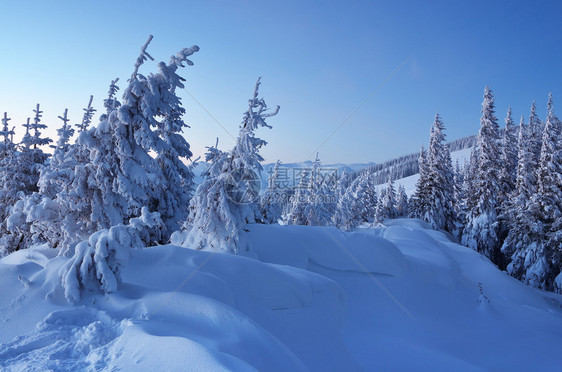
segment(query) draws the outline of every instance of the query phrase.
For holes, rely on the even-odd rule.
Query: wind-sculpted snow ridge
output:
[[[532,289],[498,270],[481,254],[453,242],[450,236],[430,229],[417,219],[386,220],[379,228],[363,227],[346,233],[330,227],[251,225],[240,235],[246,257],[219,252],[194,250],[171,245],[133,249],[120,268],[121,282],[113,293],[106,294],[83,287],[80,300],[75,304],[66,301],[58,272],[72,259],[56,255],[58,250],[42,247],[11,253],[0,261],[0,370],[56,370],[279,371],[431,370],[557,370],[562,360],[558,350],[562,340],[562,333],[553,331],[562,327],[561,296]]]

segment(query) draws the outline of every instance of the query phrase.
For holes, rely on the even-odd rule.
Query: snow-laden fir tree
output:
[[[361,172],[351,183],[347,188],[343,195],[339,196],[332,220],[332,224],[341,229],[345,230],[349,230],[363,223],[374,221],[378,199],[373,176],[368,172]]]
[[[357,186],[355,190],[357,199],[356,206],[353,211],[359,224],[366,222],[373,222],[377,204],[379,200],[376,189],[375,180],[372,174],[368,172],[362,172],[359,178]]]
[[[387,188],[382,188],[378,196],[378,201],[375,208],[375,212],[374,216],[373,225],[376,226],[382,224],[385,218],[388,218],[388,212],[383,203],[383,201],[386,197],[386,194]]]
[[[409,207],[407,194],[406,194],[404,186],[400,184],[397,190],[396,199],[396,203],[397,217],[404,217],[408,216],[409,212]]]
[[[478,199],[476,185],[476,176],[478,173],[478,169],[479,153],[477,150],[475,145],[472,150],[470,154],[468,163],[465,166],[463,181],[464,196],[464,200],[463,204],[465,211],[465,218],[467,213],[475,207]],[[463,220],[463,226],[466,221]]]
[[[100,121],[106,120],[108,115],[112,112],[117,109],[121,106],[121,102],[117,101],[116,95],[119,89],[118,85],[119,77],[110,82],[108,94],[108,98],[104,99],[104,106],[106,110],[106,113],[100,116]],[[137,69],[138,72],[138,66]]]
[[[153,193],[159,205],[154,209],[159,212],[166,228],[162,240],[167,241],[172,232],[180,227],[179,222],[185,220],[187,216],[187,206],[194,190],[193,173],[184,161],[192,157],[192,153],[189,144],[182,135],[183,129],[189,127],[182,118],[186,111],[181,104],[181,99],[177,94],[176,90],[184,88],[185,79],[177,73],[178,68],[193,65],[189,57],[200,49],[196,45],[189,48],[185,48],[170,58],[169,63],[160,62],[158,65],[159,73],[149,75],[146,82],[151,91],[144,99],[146,108],[142,111],[144,115],[153,119],[153,126],[157,137],[151,148],[156,154],[156,160],[162,174],[165,187]]]
[[[75,185],[87,193],[90,206],[82,206],[89,211],[94,231],[124,223],[133,217],[138,216],[142,207],[147,206],[150,212],[160,212],[166,228],[160,231],[154,231],[148,244],[167,241],[171,229],[177,226],[175,219],[181,216],[180,205],[187,202],[193,175],[178,157],[192,156],[187,143],[179,133],[185,125],[180,117],[184,112],[174,89],[182,86],[182,79],[176,73],[177,68],[192,62],[186,58],[197,51],[198,47],[185,48],[172,58],[168,64],[159,63],[159,72],[146,77],[139,73],[139,68],[146,59],[153,59],[146,51],[151,37],[141,50],[119,108],[113,96],[117,90],[114,80],[110,87],[109,98],[105,101],[108,114],[103,115],[97,127],[81,132],[78,142],[86,147],[90,161],[85,169],[80,169],[89,182],[84,183],[83,178]],[[152,150],[156,155],[155,159],[151,154]]]
[[[528,126],[525,124],[523,115],[521,117],[519,126],[518,143],[518,158],[516,176],[515,189],[509,200],[503,208],[502,214],[502,218],[505,222],[508,233],[502,245],[501,251],[511,261],[507,267],[507,271],[516,278],[521,279],[524,274],[523,270],[524,250],[533,243],[531,234],[530,234],[532,222],[528,207],[528,200],[536,193],[536,188],[533,182],[535,178],[535,168],[534,158],[530,146]]]
[[[75,125],[78,129],[79,132],[85,131],[89,128],[96,110],[92,107],[93,95],[91,95],[89,99],[89,101],[87,107],[83,109],[84,112],[82,120],[80,124],[75,124]],[[117,81],[112,81],[112,86],[115,82]],[[110,94],[114,94],[110,90]]]
[[[454,176],[454,212],[456,217],[455,224],[455,229],[454,234],[458,239],[460,241],[462,230],[463,225],[466,215],[467,210],[465,202],[466,202],[466,190],[465,175],[467,167],[467,164],[461,169],[458,159],[456,162]]]
[[[377,204],[376,213],[376,222],[382,222],[382,220],[395,218],[397,217],[396,200],[396,193],[393,180],[390,177],[386,187],[381,194],[379,200]]]
[[[309,222],[307,214],[311,199],[312,179],[312,168],[306,167],[299,170],[298,176],[299,180],[298,184],[294,187],[294,192],[289,201],[289,204],[285,212],[282,217],[282,223],[286,225],[307,225]]]
[[[69,120],[67,116],[69,109],[65,109],[63,115],[58,117],[63,123],[61,127],[57,130],[58,138],[56,145],[51,147],[55,149],[48,165],[42,169],[38,182],[39,191],[43,195],[47,196],[53,200],[62,189],[62,184],[68,184],[69,180],[72,176],[72,170],[64,166],[65,161],[68,160],[67,156],[71,147],[70,140],[74,133],[74,129],[68,124]]]
[[[562,248],[558,243],[558,239],[551,239],[558,233],[559,222],[562,217],[562,139],[561,134],[562,130],[560,120],[555,116],[552,101],[552,97],[550,93],[548,103],[548,113],[542,136],[539,166],[537,172],[537,181],[538,191],[530,200],[530,212],[534,217],[537,225],[537,231],[541,236],[542,250],[536,254],[535,263],[531,258],[526,260],[531,264],[526,271],[525,280],[530,285],[541,288],[551,290],[554,279],[560,272],[560,255]]]
[[[426,213],[420,217],[431,225],[434,229],[442,229],[452,233],[455,229],[454,198],[454,175],[452,167],[452,163],[449,150],[445,142],[444,126],[443,122],[437,113],[431,131],[427,159],[428,177],[426,183],[426,188],[425,192],[428,196],[427,207]]]
[[[38,191],[20,200],[13,209],[9,221],[14,230],[18,231],[22,234],[31,236],[30,245],[46,243],[55,248],[68,241],[67,226],[70,209],[67,205],[76,201],[68,198],[68,190],[75,178],[75,168],[78,162],[76,144],[69,144],[70,140],[74,133],[74,129],[68,123],[68,111],[66,108],[64,114],[58,118],[62,121],[62,126],[57,131],[59,136],[51,159],[48,165],[42,169],[38,182]],[[72,221],[72,228],[76,228],[76,221]]]
[[[516,223],[511,231],[506,242],[510,251],[514,251],[512,255],[512,261],[508,267],[508,272],[514,276],[525,281],[529,285],[549,290],[556,288],[555,277],[560,273],[560,256],[561,250],[559,237],[560,221],[562,217],[562,164],[561,125],[553,110],[551,99],[549,96],[549,110],[543,132],[541,143],[541,151],[539,165],[537,172],[537,190],[526,203],[523,209],[518,213]]]
[[[347,193],[347,190],[354,180],[351,177],[351,173],[347,172],[344,170],[337,181],[336,193],[337,201],[334,214],[332,218],[331,224],[337,227],[348,231],[351,227],[344,226],[347,222],[351,220],[353,216],[351,215],[350,202],[353,200],[354,196]]]
[[[3,161],[8,158],[12,155],[15,148],[15,145],[13,141],[14,132],[14,128],[10,129],[9,126],[9,122],[12,118],[8,118],[7,114],[5,111],[2,120],[2,129],[0,133],[0,167],[2,167]]]
[[[26,197],[38,191],[38,182],[40,174],[50,154],[43,152],[42,147],[49,144],[52,140],[42,136],[41,130],[47,127],[41,122],[42,112],[38,103],[34,111],[35,115],[32,123],[29,118],[24,125],[26,132],[19,146],[18,152],[14,151],[13,155],[9,157],[0,178],[2,189],[0,193],[0,202],[2,218],[0,245],[0,251],[7,253],[28,247],[34,239],[32,234],[28,233],[30,227],[29,224],[9,224],[8,219],[13,212],[21,216],[20,212],[11,211],[18,201],[24,204]]]
[[[499,127],[495,115],[493,94],[490,88],[486,87],[484,93],[484,99],[482,105],[482,113],[477,145],[475,149],[477,156],[477,167],[471,187],[475,187],[475,194],[470,196],[477,198],[470,203],[472,207],[468,212],[462,236],[462,243],[467,246],[483,254],[499,266],[503,265],[502,256],[500,250],[501,243],[499,233],[499,225],[498,221],[501,163],[497,160],[501,159],[501,151],[499,133]]]
[[[93,96],[90,96],[87,106],[83,109],[84,113],[81,122],[74,125],[78,132],[77,140],[68,149],[61,164],[57,167],[63,176],[60,190],[54,200],[58,207],[61,219],[60,223],[61,227],[60,241],[56,242],[50,241],[51,245],[63,247],[59,252],[62,256],[72,254],[74,246],[77,242],[87,239],[99,226],[91,219],[92,211],[92,202],[89,198],[93,195],[96,185],[92,183],[94,176],[94,170],[90,162],[90,152],[88,146],[92,144],[85,139],[90,138],[95,129],[90,127],[91,121],[96,110],[92,106]]]
[[[334,188],[335,184],[335,181],[329,178],[336,176],[330,172],[322,172],[322,167],[317,153],[312,169],[311,180],[311,199],[306,211],[308,222],[309,225],[324,226],[329,224],[335,211],[336,205],[336,197]]]
[[[502,206],[505,205],[508,200],[515,189],[517,170],[517,160],[518,156],[516,127],[514,124],[512,117],[512,110],[509,106],[506,116],[504,133],[503,131],[502,156],[501,160],[502,164],[500,178],[501,182],[500,195],[500,202]]]
[[[115,99],[117,78],[111,82],[108,98],[104,101],[107,113],[100,117],[100,123],[95,127],[88,127],[94,112],[90,101],[84,112],[82,123],[78,125],[79,133],[76,144],[70,151],[74,162],[72,178],[61,193],[58,202],[64,212],[63,227],[63,248],[60,254],[71,255],[75,244],[83,240],[96,231],[125,223],[132,218],[137,217],[144,206],[150,213],[159,212],[165,223],[149,230],[147,245],[167,242],[170,233],[177,225],[175,218],[185,216],[185,205],[191,189],[192,173],[177,157],[186,155],[191,156],[187,142],[178,133],[185,125],[181,118],[183,111],[174,89],[182,86],[182,80],[175,72],[183,63],[192,64],[186,57],[197,51],[197,47],[187,48],[172,57],[169,64],[159,63],[159,72],[146,77],[139,73],[139,68],[146,59],[152,59],[146,50],[148,41],[142,48],[133,73],[123,94],[122,104]]]
[[[356,203],[357,199],[353,191],[351,191],[351,185],[348,187],[349,191],[345,192],[339,196],[334,215],[332,217],[332,224],[337,227],[343,230],[350,230],[355,227],[356,227],[358,222],[356,217],[353,213],[353,209],[354,203]]]
[[[5,111],[2,120],[2,130],[0,133],[1,138],[0,149],[0,181],[2,182],[0,185],[0,235],[0,257],[7,253],[12,239],[8,239],[7,234],[8,232],[6,222],[11,205],[15,202],[17,196],[11,188],[12,184],[9,183],[15,171],[14,167],[17,166],[15,160],[17,157],[16,150],[16,146],[13,141],[14,129],[9,128],[10,119]]]
[[[20,248],[27,248],[32,245],[37,244],[47,243],[52,247],[57,247],[62,239],[63,234],[62,224],[65,214],[59,205],[58,198],[64,187],[70,183],[73,175],[72,165],[74,160],[67,157],[70,147],[69,141],[75,131],[68,123],[67,108],[60,118],[63,123],[61,128],[57,130],[59,137],[55,146],[53,154],[49,163],[41,169],[37,185],[39,190],[29,195],[24,195],[13,207],[7,220],[8,228],[12,234],[22,237]],[[66,163],[70,160],[71,166]]]
[[[410,216],[413,218],[418,218],[423,219],[428,212],[430,203],[429,184],[429,176],[430,172],[426,152],[422,145],[420,152],[418,161],[419,167],[419,177],[415,189],[410,201]]]
[[[279,110],[279,105],[273,111],[269,111],[264,99],[258,97],[259,93],[260,79],[257,80],[252,97],[249,101],[248,110],[244,113],[238,138],[234,147],[230,152],[223,152],[214,147],[210,147],[206,155],[206,161],[211,163],[204,173],[204,181],[198,187],[189,205],[189,214],[182,231],[179,231],[172,236],[173,243],[196,249],[220,249],[235,253],[239,251],[239,230],[250,224],[262,220],[252,182],[259,182],[259,174],[262,168],[260,163],[263,159],[259,153],[260,148],[265,145],[265,141],[255,136],[255,131],[261,127],[272,128],[267,124],[266,119],[277,114]],[[240,194],[243,199],[236,199]]]
[[[279,182],[279,177],[281,162],[279,159],[273,169],[268,179],[268,186],[267,188],[260,198],[260,208],[264,221],[268,223],[277,223],[281,217],[283,212],[283,202],[285,189],[281,188]]]
[[[528,129],[528,136],[529,146],[531,153],[533,161],[533,165],[537,167],[540,159],[541,147],[541,140],[543,129],[543,125],[536,112],[536,105],[535,101],[533,101],[530,109],[530,113]],[[536,187],[536,175],[532,175],[532,182]]]

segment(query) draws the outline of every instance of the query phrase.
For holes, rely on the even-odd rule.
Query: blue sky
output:
[[[267,162],[279,159],[287,162],[311,159],[315,151],[367,97],[372,96],[319,150],[321,159],[326,163],[380,161],[414,151],[426,141],[434,114],[439,111],[446,125],[448,138],[453,139],[476,133],[478,129],[483,87],[489,84],[496,95],[497,115],[502,124],[508,106],[512,105],[515,116],[528,115],[530,103],[536,98],[540,116],[544,118],[548,91],[553,93],[557,112],[562,113],[562,30],[562,1],[344,1],[340,2],[258,1],[100,1],[2,1],[0,29],[0,112],[8,111],[13,124],[22,124],[37,102],[42,104],[51,136],[61,122],[55,118],[67,108],[74,123],[79,121],[90,94],[94,94],[94,105],[100,110],[110,80],[120,76],[122,89],[140,49],[149,34],[155,35],[149,51],[156,60],[165,60],[182,48],[196,44],[202,49],[193,58],[195,65],[181,71],[187,79],[187,89],[234,137],[257,76],[262,76],[262,92],[268,104],[282,106],[279,115],[269,120],[274,129],[260,129],[259,136],[270,142],[262,152]],[[184,133],[195,153],[199,154],[219,136],[222,149],[232,147],[233,139],[184,92],[180,92],[188,112],[185,119],[192,126]],[[147,63],[140,72],[149,73],[155,65]]]

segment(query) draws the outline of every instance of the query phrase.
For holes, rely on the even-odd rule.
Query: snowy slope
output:
[[[486,259],[474,251],[451,242],[445,234],[426,229],[419,220],[389,220],[386,227],[361,229],[348,233],[329,227],[251,225],[241,239],[248,257],[186,249],[170,245],[134,250],[123,272],[123,282],[118,292],[108,295],[89,293],[76,305],[70,305],[63,298],[57,275],[66,258],[52,258],[55,250],[43,249],[18,252],[0,259],[0,366],[12,370],[68,370],[85,369],[285,371],[424,370],[557,370],[562,362],[558,348],[562,343],[562,297],[533,290],[498,270]]]

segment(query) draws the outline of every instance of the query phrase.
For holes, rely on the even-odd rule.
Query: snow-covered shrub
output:
[[[82,241],[76,245],[74,254],[60,270],[59,272],[66,299],[76,303],[80,298],[80,289],[92,291],[100,290],[105,293],[115,292],[121,279],[120,273],[123,266],[129,258],[131,248],[143,248],[148,234],[147,230],[164,228],[158,212],[150,213],[147,208],[143,206],[140,217],[131,219],[130,225],[119,225],[96,232],[90,236],[88,240]]]

